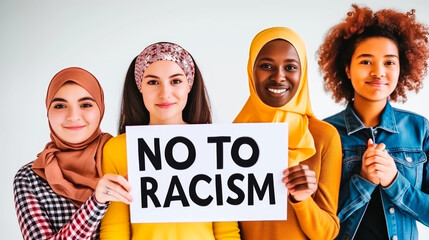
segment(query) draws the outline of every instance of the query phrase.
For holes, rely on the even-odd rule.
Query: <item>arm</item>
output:
[[[342,161],[341,158],[341,144],[339,136],[337,132],[333,127],[324,129],[325,140],[318,151],[320,151],[320,171],[317,185],[317,189],[313,197],[309,197],[302,201],[298,202],[289,201],[291,205],[294,209],[301,228],[306,235],[311,239],[332,239],[339,233],[339,221],[336,215],[338,199],[338,193],[340,184],[341,168]]]
[[[101,222],[100,233],[100,239],[125,239],[129,240],[131,237],[131,228],[129,211],[129,207],[127,204],[120,202],[111,202],[111,203],[104,217]],[[125,142],[125,135],[122,139],[118,139],[118,137],[110,139],[105,145],[103,151],[103,157],[102,166],[104,174],[118,174],[123,176],[127,175],[126,149]]]
[[[34,182],[29,179],[21,170],[16,176],[14,182],[14,190],[15,206],[18,219],[22,234],[24,239],[66,239],[71,238],[90,239],[93,234],[96,230],[107,208],[108,204],[100,204],[96,202],[93,195],[75,212],[67,223],[57,232],[54,229],[47,214],[35,194],[34,195],[32,185]]]
[[[404,212],[407,213],[414,218],[429,227],[429,214],[426,213],[429,211],[429,164],[427,160],[423,165],[422,178],[422,185],[421,189],[417,189],[414,185],[411,185],[408,179],[406,179],[404,175],[399,172],[394,180],[390,186],[383,188],[385,192],[392,202],[399,208]],[[428,160],[429,158],[429,125],[427,120],[425,119],[424,123],[419,126],[424,125],[425,132],[425,136],[422,143],[422,149],[425,153]]]
[[[213,230],[215,238],[215,239],[220,240],[235,240],[233,239],[239,240],[240,238],[239,230],[237,222],[214,222],[213,225]]]
[[[361,177],[359,174],[353,174],[351,178],[347,180],[341,182],[340,193],[338,208],[338,216],[341,222],[343,222],[358,210],[368,204],[371,199],[372,192],[374,191],[377,186]]]
[[[368,147],[362,157],[362,162],[360,174],[353,174],[350,179],[342,180],[340,189],[339,210],[338,216],[339,216],[341,223],[350,217],[355,212],[365,206],[371,200],[371,196],[378,184],[389,184],[392,180],[390,179],[395,176],[397,171],[392,158],[390,161],[384,144],[374,144],[370,138],[368,142]],[[385,166],[380,164],[380,158],[383,163],[395,168],[390,171],[386,171],[390,174],[386,174]],[[379,171],[380,166],[383,166],[383,171]],[[389,180],[386,176],[389,175]]]

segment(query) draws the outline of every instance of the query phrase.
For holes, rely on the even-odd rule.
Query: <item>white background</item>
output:
[[[324,35],[329,28],[344,18],[352,2],[348,0],[322,1],[318,0],[301,0],[297,1],[283,0],[223,0],[211,1],[197,0],[167,1],[155,0],[151,1],[79,0],[72,1],[58,0],[0,0],[0,152],[2,156],[2,173],[0,177],[0,239],[20,239],[20,232],[14,210],[12,183],[16,171],[24,164],[35,159],[49,139],[49,133],[44,102],[47,86],[54,74],[65,67],[80,66],[90,71],[98,78],[105,90],[107,108],[102,126],[103,131],[116,135],[121,91],[126,71],[132,59],[146,46],[157,41],[170,41],[180,44],[192,54],[202,71],[211,99],[215,123],[231,123],[248,97],[248,89],[246,68],[249,45],[255,34],[265,28],[275,26],[287,26],[296,30],[304,39],[308,47],[310,93],[314,112],[317,117],[323,118],[342,110],[344,106],[336,104],[323,90],[321,77],[315,59],[315,52],[321,43]],[[394,8],[405,12],[415,7],[418,20],[429,25],[429,2],[425,0],[360,0],[355,2],[364,4],[376,10],[383,8]],[[418,95],[410,94],[408,103],[398,106],[429,117],[427,102],[429,98],[429,88],[425,87]],[[420,239],[429,239],[429,228],[420,226]]]

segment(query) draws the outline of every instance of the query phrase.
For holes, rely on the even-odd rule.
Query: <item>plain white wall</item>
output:
[[[254,35],[264,28],[275,26],[287,26],[296,30],[305,40],[308,48],[310,92],[314,111],[317,117],[324,118],[345,108],[337,104],[323,91],[322,82],[315,59],[315,53],[328,29],[343,19],[352,2],[343,0],[330,1],[250,0],[228,0],[206,1],[201,0],[165,1],[154,1],[77,0],[73,1],[57,0],[26,1],[22,0],[0,0],[0,111],[0,152],[2,156],[2,173],[0,177],[0,212],[4,215],[0,219],[0,239],[19,239],[21,235],[14,209],[12,186],[13,177],[20,167],[35,158],[49,140],[44,100],[47,86],[53,75],[67,66],[80,66],[92,72],[100,81],[105,91],[107,109],[101,129],[116,135],[121,91],[125,74],[131,60],[146,46],[157,41],[170,41],[180,44],[192,54],[202,71],[211,99],[215,123],[230,123],[248,98],[248,90],[246,68],[249,45]],[[418,21],[429,24],[429,2],[425,0],[384,0],[372,1],[355,1],[377,10],[381,8],[392,8],[405,11],[415,8]],[[408,103],[398,106],[429,117],[427,104],[429,88],[425,88],[418,95],[410,94]],[[419,224],[421,239],[429,239],[429,229]]]

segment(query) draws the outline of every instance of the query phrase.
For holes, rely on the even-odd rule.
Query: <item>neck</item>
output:
[[[150,121],[148,125],[173,125],[188,124],[181,119],[177,120],[173,119],[164,120],[160,119],[150,119]]]
[[[363,123],[366,127],[373,127],[378,126],[380,122],[381,114],[387,103],[387,100],[383,101],[365,101],[360,98],[355,98],[353,107],[358,116]]]

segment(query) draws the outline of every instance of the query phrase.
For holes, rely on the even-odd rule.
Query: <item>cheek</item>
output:
[[[261,87],[260,86],[262,82],[262,79],[264,79],[264,73],[260,71],[255,71],[253,75],[255,88]],[[265,75],[267,75],[266,73]]]
[[[394,72],[390,73],[389,79],[390,77],[391,81],[395,83],[395,85],[397,84],[399,79],[400,73],[399,68],[397,71],[392,71]]]
[[[89,123],[94,126],[98,126],[98,125],[100,121],[101,115],[100,117],[100,112],[97,110],[93,110],[95,111],[91,111],[87,113],[86,114],[86,118]]]
[[[148,108],[149,105],[152,105],[150,104],[155,98],[155,91],[141,91],[142,95],[141,97],[143,98],[141,98],[146,108]]]
[[[353,85],[353,82],[358,82],[363,79],[366,79],[369,75],[369,71],[367,69],[363,68],[360,68],[356,67],[351,69],[349,76],[350,75],[349,77]]]
[[[185,102],[185,104],[186,104],[189,93],[190,92],[188,87],[181,89],[177,96]]]
[[[52,112],[48,113],[48,118],[49,124],[50,124],[52,128],[57,129],[61,126],[61,123],[65,120],[65,116],[62,115],[64,114],[56,113],[50,113]]]
[[[296,72],[295,71],[291,77],[292,81],[293,79],[293,84],[295,84],[295,86],[298,86],[300,81],[301,72],[299,71]]]

